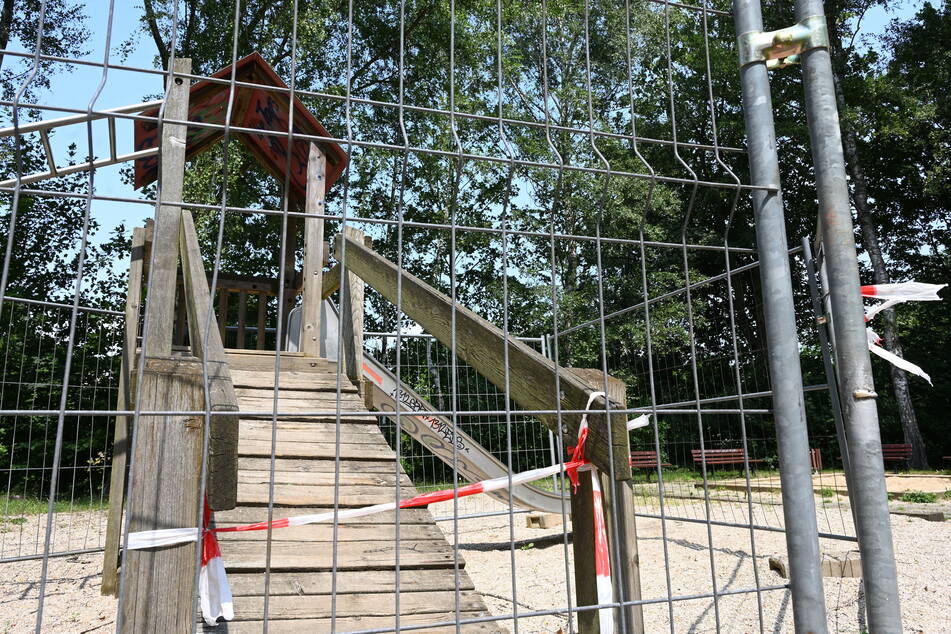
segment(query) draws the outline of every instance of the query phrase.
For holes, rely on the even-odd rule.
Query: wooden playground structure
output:
[[[569,445],[574,444],[584,405],[605,383],[603,372],[564,369],[376,253],[368,236],[344,222],[333,244],[334,267],[325,240],[324,194],[345,168],[347,156],[306,109],[279,90],[284,85],[256,54],[237,62],[238,80],[262,85],[262,89],[237,88],[230,110],[228,84],[202,82],[193,86],[174,74],[189,74],[190,60],[177,60],[162,107],[164,125],[136,128],[137,186],[157,180],[160,199],[154,221],[134,230],[118,410],[138,412],[119,419],[116,429],[102,593],[120,595],[122,632],[184,632],[194,627],[196,543],[121,553],[124,533],[195,526],[203,490],[218,526],[246,524],[299,514],[366,506],[416,494],[381,432],[363,378],[364,289],[367,284],[509,395],[524,410],[550,412],[537,416]],[[274,632],[320,632],[384,627],[435,624],[429,631],[455,631],[454,621],[470,619],[461,631],[500,631],[484,603],[465,570],[465,562],[443,536],[428,509],[406,509],[330,524],[222,534],[220,547],[234,594],[235,620],[208,631],[260,632],[265,618]],[[277,178],[288,178],[292,214],[287,214],[282,279],[248,278],[211,271],[202,255],[191,211],[181,202],[185,161],[221,137],[221,129],[184,126],[185,120],[238,126],[236,136]],[[608,532],[616,600],[641,599],[626,416],[610,412],[624,407],[623,383],[612,381],[591,407],[586,458],[598,468],[610,523]],[[571,495],[576,605],[597,605],[591,472],[580,472],[581,486]],[[301,300],[299,351],[284,351],[280,334],[272,344],[265,335],[266,301],[277,296],[284,315]],[[341,334],[339,363],[321,357],[321,303],[339,291]],[[612,610],[631,632],[643,631],[640,604]],[[598,632],[598,609],[577,612],[581,632]],[[303,270],[295,270],[296,223],[303,223]],[[235,347],[230,347],[229,303],[237,299]],[[288,139],[290,111],[293,115],[295,138]],[[231,78],[230,66],[213,77]]]

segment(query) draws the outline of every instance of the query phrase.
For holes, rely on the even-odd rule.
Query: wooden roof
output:
[[[287,89],[286,85],[259,53],[254,52],[234,64],[236,81],[263,85],[261,89],[236,85],[229,124],[234,127],[285,133],[281,135],[258,134],[232,130],[231,135],[241,141],[270,173],[282,184],[289,169],[291,205],[300,205],[305,195],[309,139],[295,140],[288,153],[290,104],[290,93],[268,89],[272,87]],[[204,80],[190,87],[189,108],[189,121],[224,125],[228,108],[230,84]],[[188,127],[186,159],[190,159],[207,150],[224,135],[224,129]],[[330,137],[329,133],[307,108],[295,96],[294,103],[294,134]],[[348,156],[337,143],[326,141],[319,143],[327,158],[326,189],[330,188],[346,167]],[[157,122],[137,120],[134,133],[136,151],[156,147],[159,133]],[[135,160],[135,187],[139,188],[156,180],[158,169],[158,155]],[[232,65],[213,73],[212,78],[231,80]],[[157,117],[158,107],[140,113],[148,117]]]

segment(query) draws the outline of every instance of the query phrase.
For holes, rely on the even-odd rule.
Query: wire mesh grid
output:
[[[159,301],[175,316],[167,357],[208,349],[216,330],[229,358],[240,413],[236,509],[216,514],[220,526],[277,519],[312,509],[343,509],[465,483],[457,449],[440,461],[388,419],[410,417],[398,400],[390,416],[365,405],[346,371],[358,312],[368,352],[501,463],[508,475],[566,460],[566,427],[585,409],[547,394],[547,406],[533,408],[512,368],[513,342],[521,338],[554,363],[556,384],[577,367],[621,380],[628,400],[607,405],[629,418],[649,413],[650,426],[630,432],[630,450],[651,453],[654,465],[634,465],[633,506],[641,564],[636,597],[619,585],[605,608],[621,630],[785,630],[792,621],[788,584],[767,570],[767,557],[783,555],[785,530],[751,205],[746,165],[731,14],[726,3],[461,2],[436,3],[148,2],[141,9],[110,2],[91,10],[86,37],[77,31],[83,11],[58,0],[39,1],[35,28],[18,32],[5,46],[3,179],[5,256],[0,291],[5,331],[1,435],[8,465],[1,560],[39,559],[24,600],[36,631],[69,629],[69,610],[54,597],[77,586],[53,556],[106,548],[106,558],[87,565],[110,569],[105,513],[117,414],[132,419],[122,538],[135,531],[134,505],[147,486],[134,470],[143,450],[142,423],[159,416],[192,416],[204,421],[195,485],[184,498],[186,526],[201,525],[201,500],[209,491],[213,408],[143,405],[148,354],[133,355],[131,404],[119,407],[122,313],[113,310],[144,288],[144,309],[135,303],[132,342],[146,348],[160,336]],[[585,631],[600,614],[577,581],[567,479],[559,476],[536,484],[561,501],[548,529],[528,529],[514,498],[461,497],[418,511],[400,508],[356,526],[335,516],[325,532],[267,530],[260,539],[221,540],[224,563],[234,575],[236,630],[412,631],[443,627],[467,631]],[[328,265],[339,264],[341,327],[324,337],[340,362],[328,366],[285,350],[291,308],[306,305],[312,220],[336,243]],[[812,447],[819,449],[815,499],[822,537],[855,540],[837,464],[825,379],[816,355],[804,361]],[[186,305],[187,279],[165,300],[158,290],[161,251],[178,252],[160,225],[167,210],[191,212],[209,286],[203,314]],[[317,200],[294,189],[308,174],[307,147],[336,142],[348,157],[336,185]],[[470,367],[479,339],[459,330],[463,306],[499,328],[504,345],[494,381]],[[372,250],[395,266],[392,289],[351,287],[360,243],[340,239],[346,228],[362,230]],[[123,549],[117,599],[102,597],[98,609],[124,631],[143,625],[124,605],[139,596],[132,551]],[[430,334],[413,291],[419,279],[448,299],[447,337]],[[176,110],[169,92],[201,83],[219,91],[204,111]],[[256,51],[282,82],[237,74],[238,63]],[[381,428],[395,459],[384,469],[360,451],[383,452],[372,428]],[[139,285],[123,279],[129,251],[143,248]],[[606,496],[616,501],[622,480],[616,455],[605,475]],[[193,629],[199,600],[192,590],[174,601]],[[148,242],[137,245],[126,228],[155,216]],[[326,395],[303,397],[299,374],[308,372]],[[203,567],[198,548],[185,554],[194,588]],[[213,378],[207,351],[201,363],[202,392],[211,398]],[[189,154],[180,200],[165,197]],[[71,125],[30,128],[31,122],[77,114]],[[632,570],[616,547],[610,555],[617,579]],[[268,385],[246,383],[251,366],[272,376]],[[613,506],[606,521],[614,536],[626,522]],[[44,252],[41,230],[65,239]],[[149,168],[160,180],[134,193]],[[729,463],[708,460],[714,450],[729,450]],[[69,219],[64,225],[44,224],[44,213]],[[843,580],[828,593],[858,591]],[[157,128],[150,147],[139,134]]]

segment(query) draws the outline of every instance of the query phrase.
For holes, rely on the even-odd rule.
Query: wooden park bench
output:
[[[644,451],[632,451],[630,454],[630,466],[633,468],[641,468],[655,470],[659,467],[669,467],[674,466],[670,463],[658,461],[658,454],[652,450],[646,450]],[[646,472],[649,482],[651,471]]]
[[[882,444],[883,462],[903,462],[908,468],[912,453],[912,445],[908,443],[900,443],[896,444]]]
[[[692,449],[691,452],[694,463],[703,463],[708,466],[715,465],[740,464],[747,462],[751,464],[764,462],[762,459],[749,459],[742,448],[737,448],[733,449]]]

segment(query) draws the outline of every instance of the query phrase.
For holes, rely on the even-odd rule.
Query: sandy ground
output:
[[[670,571],[670,594],[676,598],[711,592],[714,577],[720,592],[757,588],[754,565],[760,587],[782,585],[786,581],[767,568],[768,557],[786,552],[783,533],[756,531],[754,558],[748,529],[711,526],[689,522],[640,518],[637,523],[644,599],[661,601],[643,608],[648,632],[669,631],[672,612],[675,632],[713,632],[718,621],[723,632],[792,632],[792,608],[788,591],[783,589],[723,596],[715,603],[709,598],[667,601],[668,591],[665,560]],[[517,632],[568,632],[566,577],[571,578],[572,560],[570,541],[566,547],[562,528],[527,529],[524,514],[515,514],[511,526],[508,515],[460,520],[456,534],[452,522],[438,523],[451,542],[456,536],[467,570],[494,616],[552,610],[558,614],[517,618]],[[906,632],[951,632],[951,575],[951,522],[929,522],[917,518],[892,515],[903,614]],[[108,632],[114,629],[115,600],[100,596],[101,553],[93,553],[50,559],[45,592],[43,632]],[[35,560],[0,564],[0,632],[33,632],[42,564]],[[830,631],[861,632],[864,628],[858,579],[824,579]],[[55,548],[74,547],[80,530],[90,540],[100,539],[101,516],[95,512],[58,515]],[[851,531],[848,508],[838,502],[816,497],[820,530]],[[710,516],[721,521],[745,520],[747,504],[737,501],[712,503]],[[703,503],[685,498],[670,498],[666,513],[701,518],[706,513]],[[782,517],[782,509],[757,496],[753,519],[775,525]],[[34,535],[44,516],[33,516],[15,526],[25,535]],[[844,552],[849,544],[823,539],[822,548],[827,552]],[[641,497],[638,511],[657,514],[656,499]],[[484,500],[460,500],[461,512],[466,512],[469,503],[481,513],[487,510]],[[451,513],[451,502],[432,509],[437,516]],[[511,631],[516,631],[515,619],[501,622]],[[0,536],[12,540],[10,530]],[[516,569],[514,588],[511,570]],[[713,556],[711,574],[710,538]]]
[[[787,581],[768,568],[768,557],[785,555],[785,536],[780,532],[756,531],[754,558],[749,529],[712,526],[708,535],[707,526],[690,522],[637,519],[643,600],[662,600],[643,609],[647,632],[670,631],[671,613],[675,632],[716,632],[718,618],[721,632],[793,632],[791,598],[785,589],[722,596],[716,603],[709,598],[666,602],[665,596],[684,597],[712,592],[714,578],[719,592],[783,585]],[[563,611],[568,602],[565,576],[573,574],[571,544],[565,545],[562,527],[548,529],[526,528],[525,515],[506,516],[461,520],[454,534],[452,521],[439,523],[450,540],[455,533],[469,573],[494,616],[549,610]],[[891,515],[905,632],[951,632],[951,575],[951,523]],[[859,579],[824,578],[829,630],[835,632],[863,632],[865,627]],[[568,616],[564,614],[518,618],[518,632],[569,632]],[[829,531],[844,524],[847,533],[853,531],[847,506],[841,515],[839,506],[817,497],[817,514],[821,530]],[[710,515],[742,518],[745,505],[715,503]],[[673,510],[686,517],[703,516],[704,504],[681,501]],[[842,553],[856,546],[836,540],[823,539],[820,546],[825,553]],[[504,622],[510,631],[515,631],[515,621],[510,619]],[[670,571],[670,593],[665,569],[665,561]],[[515,548],[508,546],[513,533]]]

